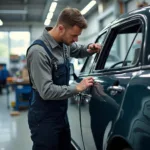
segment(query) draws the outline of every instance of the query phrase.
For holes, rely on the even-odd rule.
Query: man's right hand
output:
[[[77,84],[76,88],[78,92],[81,92],[85,90],[89,87],[93,86],[94,82],[94,79],[91,77],[86,77],[88,78],[84,78],[79,84]]]

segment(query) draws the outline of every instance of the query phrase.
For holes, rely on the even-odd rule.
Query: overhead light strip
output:
[[[57,2],[52,2],[52,3],[49,9],[50,12],[54,12],[57,6]]]
[[[50,6],[49,11],[47,15],[46,20],[45,19],[44,25],[48,26],[50,24],[51,20],[53,17],[54,11],[55,11],[57,6],[57,2],[52,2]]]
[[[4,25],[3,24],[3,22],[0,18],[0,26]]]
[[[84,15],[96,4],[96,0],[93,0],[87,4],[88,5],[84,7],[82,11],[81,9],[81,14]]]
[[[51,20],[47,19],[46,19],[44,23],[45,26],[48,26],[50,24]]]
[[[47,19],[52,19],[53,15],[53,12],[49,12],[47,15]]]

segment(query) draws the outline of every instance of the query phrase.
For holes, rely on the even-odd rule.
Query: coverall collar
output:
[[[51,27],[46,27],[44,30],[43,35],[46,40],[51,46],[53,48],[60,46],[59,45],[54,39],[54,38],[47,32],[53,28]]]

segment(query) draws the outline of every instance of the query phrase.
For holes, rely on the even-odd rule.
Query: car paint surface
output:
[[[136,10],[122,16],[117,19],[105,28],[100,34],[105,31],[107,32],[106,37],[104,41],[103,51],[105,51],[109,43],[107,40],[111,31],[110,30],[112,27],[121,25],[125,20],[127,23],[131,20],[135,18],[139,18],[143,20],[144,32],[142,47],[142,49],[139,60],[140,62],[138,66],[134,66],[129,68],[112,69],[104,70],[95,70],[99,57],[95,60],[89,69],[89,73],[81,72],[79,76],[80,80],[88,76],[92,76],[96,82],[93,87],[85,91],[86,94],[90,94],[92,97],[90,101],[84,98],[84,102],[83,106],[79,100],[78,106],[80,106],[80,126],[81,124],[80,132],[82,132],[79,137],[83,136],[83,144],[86,150],[122,150],[126,148],[136,150],[150,150],[150,64],[150,10],[150,6],[137,10]],[[111,87],[113,86],[121,88],[121,91],[112,90]],[[86,65],[86,62],[83,67],[83,69]]]

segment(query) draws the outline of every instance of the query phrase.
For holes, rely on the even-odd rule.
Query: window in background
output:
[[[11,43],[10,44],[10,52],[11,54],[24,55],[26,54],[26,51],[30,43],[30,33],[28,32],[10,32],[10,35],[9,33]]]
[[[4,59],[9,57],[8,43],[8,32],[0,32],[0,57]]]

